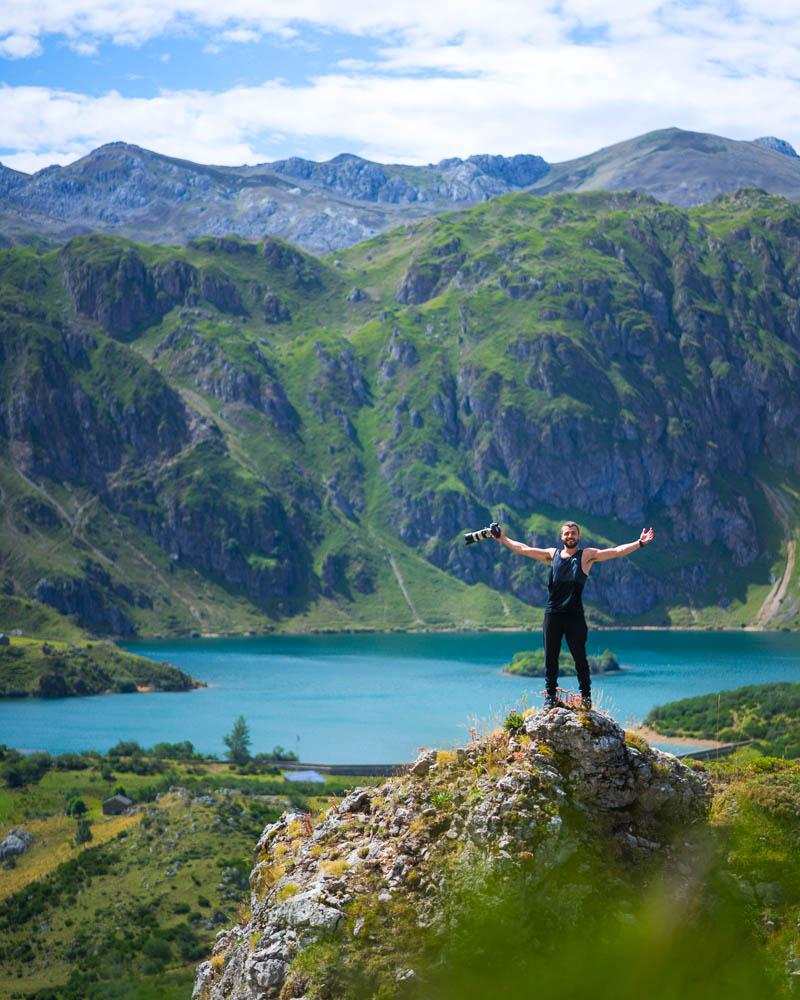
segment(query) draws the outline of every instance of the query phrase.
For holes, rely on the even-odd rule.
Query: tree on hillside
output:
[[[231,732],[224,737],[224,742],[228,748],[226,755],[233,764],[243,764],[249,762],[251,740],[249,728],[243,715],[241,715],[235,720]]]
[[[86,817],[81,817],[77,819],[76,835],[75,839],[77,845],[81,845],[87,843],[93,839],[93,837],[90,826],[90,822]]]

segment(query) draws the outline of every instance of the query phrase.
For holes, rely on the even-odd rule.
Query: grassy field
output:
[[[0,839],[13,827],[22,826],[34,835],[33,847],[0,876],[0,997],[62,998],[72,1000],[184,998],[190,993],[195,964],[208,953],[215,933],[234,921],[240,908],[248,904],[247,880],[254,846],[264,826],[287,808],[318,810],[351,785],[372,783],[378,779],[331,777],[321,786],[291,784],[279,774],[246,774],[225,763],[164,761],[166,772],[153,776],[122,772],[102,777],[97,769],[49,771],[37,785],[0,791]],[[132,798],[147,797],[130,816],[102,817],[101,800],[121,783]],[[76,820],[63,814],[66,801],[76,795],[87,805],[93,840],[79,847],[75,842]]]
[[[0,838],[17,825],[34,834],[33,848],[0,873],[0,996],[5,1000],[170,1000],[189,996],[196,963],[208,955],[216,931],[234,923],[246,912],[254,846],[264,826],[286,809],[317,812],[354,785],[380,783],[383,778],[328,777],[323,785],[289,783],[280,773],[209,760],[160,758],[149,752],[140,757],[83,756],[84,768],[51,769],[29,787],[0,789]],[[708,829],[683,832],[670,862],[694,873],[693,922],[715,912],[717,921],[706,929],[706,947],[715,950],[736,939],[752,949],[738,973],[744,982],[762,982],[765,954],[776,973],[800,945],[800,872],[796,860],[796,819],[800,805],[800,763],[759,756],[750,750],[723,761],[702,766],[715,792]],[[694,955],[688,940],[668,929],[672,902],[655,884],[633,909],[638,921],[620,924],[613,952],[620,964],[630,966],[640,945],[652,956],[656,930],[672,966]],[[119,784],[139,803],[132,815],[105,819],[100,810],[102,800]],[[77,796],[85,803],[93,839],[82,846],[75,844],[76,819],[64,815],[65,805]],[[602,919],[604,891],[595,885],[586,917]],[[475,983],[461,982],[460,973],[442,988],[449,997],[460,982],[464,997],[473,997]],[[489,933],[480,919],[464,927],[464,944],[473,930]],[[497,943],[498,955],[514,942],[514,935]],[[636,975],[643,984],[652,972],[643,966]],[[508,970],[497,966],[498,982],[506,983]],[[494,911],[501,925],[506,916],[494,901]],[[472,967],[465,954],[463,974]],[[315,960],[328,953],[321,947]]]

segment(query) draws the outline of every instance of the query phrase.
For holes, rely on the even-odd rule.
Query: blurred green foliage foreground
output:
[[[422,929],[401,905],[368,915],[359,935],[349,940],[346,935],[319,942],[301,956],[297,983],[302,988],[304,975],[324,988],[306,995],[323,998],[438,1000],[481,1000],[492,997],[592,1000],[743,1000],[800,996],[800,863],[800,766],[763,758],[744,768],[728,763],[713,768],[716,791],[710,824],[689,834],[679,830],[669,855],[645,867],[626,871],[603,860],[601,842],[595,857],[570,857],[533,891],[516,866],[470,864],[448,874],[447,909],[442,923]],[[280,996],[301,996],[290,990]]]

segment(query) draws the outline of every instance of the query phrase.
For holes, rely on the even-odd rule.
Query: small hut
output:
[[[134,801],[125,795],[120,794],[116,794],[102,802],[102,810],[104,815],[119,815],[123,814],[134,805]]]

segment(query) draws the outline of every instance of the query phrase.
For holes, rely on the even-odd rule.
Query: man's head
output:
[[[561,529],[560,536],[565,548],[569,550],[577,548],[580,540],[580,528],[575,522],[571,521],[563,524]]]

